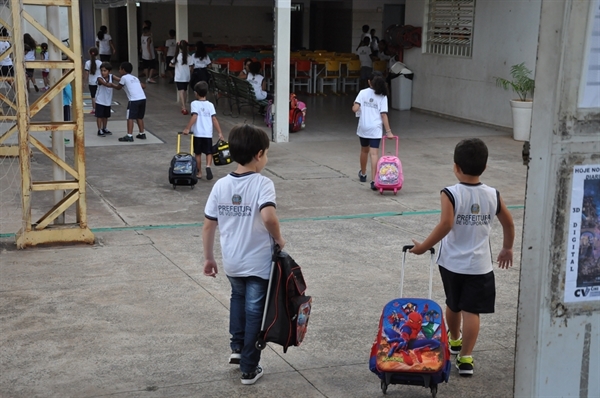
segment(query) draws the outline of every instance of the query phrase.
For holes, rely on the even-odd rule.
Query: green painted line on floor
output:
[[[291,222],[314,221],[337,220],[353,219],[376,218],[402,216],[414,216],[439,214],[441,210],[424,210],[422,211],[400,212],[389,212],[343,215],[307,217],[293,218],[285,218],[280,220],[280,222]],[[181,228],[202,227],[204,223],[191,223],[187,224],[148,225],[136,226],[115,227],[91,228],[92,233],[114,232],[119,231],[149,230],[172,229]],[[522,205],[515,205],[511,206],[507,206],[509,210],[519,210],[525,207]],[[13,233],[0,234],[0,238],[10,238],[16,235]]]

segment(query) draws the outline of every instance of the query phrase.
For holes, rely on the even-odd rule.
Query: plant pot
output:
[[[532,100],[525,101],[515,100],[510,100],[512,110],[513,122],[513,139],[519,141],[529,141],[530,137],[530,132],[532,113]]]

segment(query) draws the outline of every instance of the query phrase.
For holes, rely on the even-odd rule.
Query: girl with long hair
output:
[[[174,79],[178,91],[179,97],[182,107],[181,113],[184,115],[188,114],[186,99],[186,95],[191,76],[191,70],[194,65],[193,60],[188,51],[188,41],[182,40],[178,43],[175,55],[171,63],[175,70]]]
[[[91,114],[95,114],[96,105],[96,101],[95,99],[98,86],[97,80],[101,75],[100,69],[102,64],[101,60],[97,59],[99,52],[98,48],[94,47],[89,49],[90,60],[86,61],[84,68],[84,81],[87,77],[90,93],[92,100],[92,108]]]
[[[112,37],[108,34],[108,30],[107,26],[102,25],[100,28],[99,32],[97,33],[96,46],[99,50],[100,60],[103,62],[110,62],[111,55],[116,53],[116,50],[112,42]]]

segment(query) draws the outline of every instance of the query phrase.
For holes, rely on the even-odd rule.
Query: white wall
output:
[[[509,78],[510,66],[523,62],[530,70],[535,70],[541,4],[541,0],[477,0],[474,27],[473,58],[464,58],[423,53],[425,42],[425,28],[424,33],[423,48],[413,48],[404,52],[404,62],[414,73],[412,103],[413,107],[485,123],[507,127],[512,127],[512,117],[508,101],[517,95],[495,86],[494,76]],[[425,26],[426,0],[406,0],[406,25]]]
[[[46,11],[46,6],[35,6],[27,5],[22,8],[27,11],[33,18],[43,26],[47,28]],[[64,39],[69,38],[68,13],[68,7],[59,7],[60,29],[60,35],[59,39],[63,40]],[[27,21],[23,20],[23,33],[29,33],[39,45],[44,42],[48,43],[48,39],[43,35]],[[12,21],[11,9],[7,6],[2,6],[0,9],[0,17],[11,25]]]

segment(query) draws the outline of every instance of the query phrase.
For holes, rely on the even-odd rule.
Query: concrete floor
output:
[[[212,168],[216,179],[200,181],[194,190],[183,187],[173,190],[167,179],[168,164],[175,151],[176,133],[184,128],[189,116],[182,116],[175,101],[175,86],[163,83],[147,86],[148,103],[146,125],[157,141],[141,145],[116,142],[119,134],[100,139],[100,145],[87,147],[88,220],[96,236],[96,244],[15,250],[13,234],[19,227],[18,184],[11,183],[5,190],[0,229],[0,397],[232,397],[381,397],[379,381],[368,369],[369,353],[383,305],[398,295],[400,248],[412,238],[423,239],[438,221],[439,189],[456,182],[452,170],[453,146],[464,137],[482,137],[491,151],[483,182],[498,188],[516,220],[515,267],[496,271],[497,291],[496,313],[482,316],[481,333],[474,353],[476,374],[471,378],[460,378],[454,368],[449,383],[439,386],[439,397],[512,397],[520,248],[526,169],[521,162],[521,143],[512,140],[509,132],[445,119],[413,111],[390,111],[391,128],[400,136],[405,183],[398,195],[375,193],[357,179],[359,145],[354,114],[350,110],[355,95],[318,97],[298,95],[308,106],[307,129],[292,135],[289,143],[271,144],[265,175],[275,182],[279,215],[288,251],[302,267],[314,305],[305,342],[284,355],[280,346],[269,345],[263,353],[264,377],[254,386],[241,386],[238,369],[228,364],[228,314],[230,286],[222,273],[215,279],[202,276],[201,226],[205,201],[215,180],[234,169],[233,165]],[[428,257],[409,257],[406,295],[426,295]],[[429,390],[412,386],[389,386],[388,396],[430,397]],[[32,163],[34,179],[51,178],[51,162],[36,152]],[[52,193],[34,193],[34,220],[52,206]],[[218,117],[225,134],[237,123],[253,120],[249,112],[237,118],[225,117],[220,106]],[[108,127],[121,125],[126,109],[118,104]],[[502,241],[500,224],[494,227],[492,246],[496,254]],[[436,272],[433,298],[443,304],[443,290]],[[5,176],[15,172],[14,164],[2,162],[0,168]],[[121,104],[127,104],[123,92],[117,92],[114,99]],[[86,114],[86,131],[94,117]],[[265,127],[259,115],[255,124]]]

